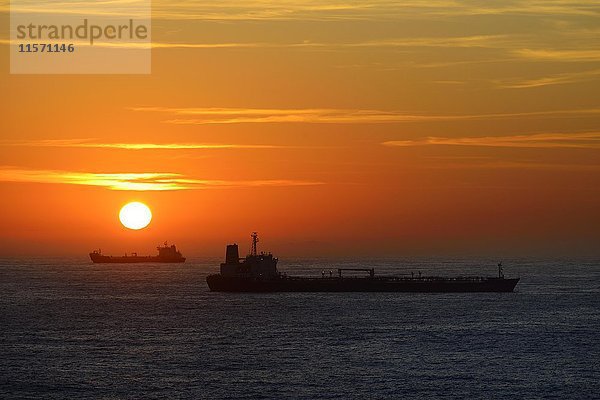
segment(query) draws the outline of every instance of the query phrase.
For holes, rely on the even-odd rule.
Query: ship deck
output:
[[[284,276],[271,278],[255,277],[224,276],[218,274],[207,276],[207,282],[211,291],[236,292],[512,292],[520,278],[510,279],[491,277],[439,277],[435,276],[423,277],[300,277],[292,277]]]

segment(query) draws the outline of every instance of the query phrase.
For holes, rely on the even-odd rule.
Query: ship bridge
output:
[[[225,263],[221,263],[220,271],[222,276],[242,276],[265,277],[279,276],[276,266],[278,260],[270,253],[258,252],[257,248],[258,238],[257,232],[253,232],[251,236],[252,242],[250,253],[244,258],[240,260],[239,253],[239,248],[237,244],[233,244],[227,245]]]

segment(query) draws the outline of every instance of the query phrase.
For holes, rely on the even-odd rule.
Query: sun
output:
[[[148,206],[140,202],[130,202],[121,208],[119,215],[119,218],[122,224],[127,228],[134,230],[138,230],[144,228],[149,225],[152,219],[152,213]]]

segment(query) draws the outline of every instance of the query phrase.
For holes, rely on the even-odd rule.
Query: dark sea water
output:
[[[192,260],[184,265],[93,265],[84,259],[22,260],[0,259],[0,398],[62,399],[295,398],[313,399],[418,398],[539,398],[572,399],[600,398],[600,260],[504,260],[506,274],[522,276],[515,293],[428,294],[378,293],[324,293],[235,294],[209,293],[204,277],[217,270],[218,260]],[[421,273],[495,275],[495,260],[403,260],[381,260],[372,264],[317,260],[292,260],[279,266],[290,274],[306,275],[341,266],[376,266],[376,273]]]

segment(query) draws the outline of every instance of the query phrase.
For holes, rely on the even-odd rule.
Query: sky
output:
[[[281,256],[423,256],[467,255],[597,256],[600,239],[600,6],[596,1],[362,1],[260,0],[238,1],[152,1],[152,72],[148,75],[10,75],[9,70],[9,1],[0,0],[0,255],[85,255],[95,247],[116,255],[125,252],[153,253],[156,245],[166,240],[177,244],[186,256],[221,256],[227,242],[248,246],[250,232],[259,231],[262,248]],[[134,232],[119,224],[118,210],[129,201],[144,201],[155,215],[150,227]]]

